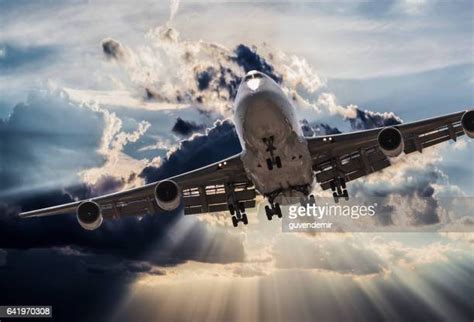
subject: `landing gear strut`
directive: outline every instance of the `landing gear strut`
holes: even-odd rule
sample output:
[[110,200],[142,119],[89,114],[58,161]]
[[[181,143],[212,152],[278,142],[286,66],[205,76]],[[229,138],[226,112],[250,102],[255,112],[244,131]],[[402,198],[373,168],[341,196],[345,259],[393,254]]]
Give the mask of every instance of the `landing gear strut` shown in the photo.
[[330,183],[331,190],[333,191],[333,196],[335,203],[338,203],[340,198],[345,198],[346,201],[349,200],[349,196],[346,187],[345,179],[340,177],[336,177],[338,178],[333,179]]
[[275,156],[273,152],[277,149],[274,145],[274,136],[270,136],[270,137],[262,139],[264,143],[267,147],[266,151],[270,153],[270,158],[266,158],[267,167],[269,170],[273,170],[274,166],[276,165],[277,169],[282,167],[281,159],[279,156]]
[[316,204],[316,202],[315,198],[313,194],[310,195],[306,197],[302,198],[301,197],[300,204],[301,206],[314,205]]

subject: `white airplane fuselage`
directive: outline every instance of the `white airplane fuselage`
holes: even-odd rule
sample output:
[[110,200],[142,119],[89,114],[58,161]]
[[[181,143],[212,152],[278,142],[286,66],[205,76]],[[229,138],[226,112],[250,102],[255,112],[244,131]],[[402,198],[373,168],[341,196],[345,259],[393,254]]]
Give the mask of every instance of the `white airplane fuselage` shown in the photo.
[[243,151],[241,157],[247,175],[261,194],[268,197],[274,195],[280,204],[291,204],[290,197],[299,197],[305,195],[311,191],[313,181],[312,160],[308,149],[307,142],[297,121],[295,108],[280,87],[274,80],[262,73],[255,71],[247,73],[238,90],[234,105],[235,110],[234,119],[236,129]]

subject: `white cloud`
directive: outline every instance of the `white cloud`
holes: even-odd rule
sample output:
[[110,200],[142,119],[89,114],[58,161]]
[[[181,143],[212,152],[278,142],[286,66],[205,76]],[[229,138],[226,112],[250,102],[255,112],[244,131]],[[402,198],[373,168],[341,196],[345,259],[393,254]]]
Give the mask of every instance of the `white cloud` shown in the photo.
[[105,158],[105,162],[102,166],[81,171],[79,174],[84,182],[93,185],[97,183],[100,178],[108,176],[123,179],[126,183],[125,188],[129,188],[144,183],[140,178],[132,182],[127,182],[132,174],[140,173],[143,168],[147,165],[148,160],[137,160],[129,156],[123,152],[124,147],[129,143],[137,142],[150,127],[150,123],[143,121],[139,122],[136,130],[132,132],[128,133],[121,131],[122,125],[122,121],[116,114],[102,108],[101,109],[97,104],[88,106],[93,110],[102,113],[105,123],[100,146],[97,152]]

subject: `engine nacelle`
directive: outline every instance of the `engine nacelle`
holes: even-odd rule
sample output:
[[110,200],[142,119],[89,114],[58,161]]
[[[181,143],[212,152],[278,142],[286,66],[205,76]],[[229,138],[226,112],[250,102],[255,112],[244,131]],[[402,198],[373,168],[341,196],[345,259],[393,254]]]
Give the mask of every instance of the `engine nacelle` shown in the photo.
[[404,149],[404,144],[403,137],[401,133],[397,128],[393,127],[386,127],[379,132],[377,140],[379,146],[381,150],[386,156],[391,157],[395,157],[401,154]]
[[474,110],[471,110],[464,113],[461,119],[461,124],[464,131],[467,136],[471,138],[474,138]]
[[157,203],[160,208],[166,211],[170,211],[174,210],[179,207],[181,200],[181,194],[178,185],[174,181],[170,180],[165,180],[158,183],[155,187],[155,199]]
[[100,227],[103,221],[103,217],[102,215],[100,206],[96,202],[90,201],[86,201],[81,203],[78,207],[76,211],[76,216],[79,223],[84,229],[89,230],[94,230]]

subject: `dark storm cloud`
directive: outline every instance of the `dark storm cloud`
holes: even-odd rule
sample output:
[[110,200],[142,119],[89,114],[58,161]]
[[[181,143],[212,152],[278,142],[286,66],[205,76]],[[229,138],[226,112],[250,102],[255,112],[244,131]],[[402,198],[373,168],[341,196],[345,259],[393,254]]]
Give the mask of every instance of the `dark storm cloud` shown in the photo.
[[[70,194],[59,191],[52,191],[21,200],[17,200],[9,205],[4,203],[0,204],[0,248],[12,248],[19,249],[61,247],[68,246],[76,247],[82,252],[97,254],[111,254],[121,258],[133,260],[147,261],[156,265],[174,265],[190,259],[198,261],[224,263],[229,262],[242,261],[244,256],[242,244],[233,237],[198,221],[193,221],[192,217],[185,218],[189,224],[186,233],[178,242],[171,237],[180,234],[180,222],[183,217],[181,210],[163,215],[153,216],[145,216],[140,220],[134,217],[129,217],[116,220],[106,220],[100,228],[94,231],[87,231],[81,228],[73,215],[61,215],[42,218],[20,219],[17,215],[20,209],[29,210],[73,201]],[[213,240],[219,245],[210,251],[205,248]],[[88,192],[81,191],[82,196],[88,197]]]
[[208,88],[211,81],[215,75],[215,71],[214,68],[210,67],[205,70],[197,73],[196,75],[196,79],[198,87],[200,91],[204,90]]
[[52,57],[56,53],[56,49],[52,47],[46,46],[24,47],[11,44],[4,44],[0,43],[0,71],[2,74],[18,72],[26,68],[39,68],[47,59]]
[[243,44],[239,44],[235,49],[234,52],[236,56],[232,58],[233,60],[243,68],[246,73],[252,70],[256,70],[264,73],[270,77],[278,83],[282,83],[282,77],[274,72],[274,67],[270,64],[262,57],[256,53],[256,51]]
[[109,38],[102,40],[102,50],[106,57],[110,59],[121,60],[125,57],[125,52],[123,46],[117,41],[113,39]]
[[229,68],[223,67],[225,66],[220,66],[219,72],[217,80],[218,80],[218,86],[217,91],[224,89],[228,92],[229,99],[233,100],[237,94],[238,88],[243,78],[237,75]]
[[196,169],[238,153],[242,150],[233,124],[229,120],[216,122],[214,127],[208,130],[207,135],[198,135],[189,140],[182,141],[179,148],[167,159],[163,163],[159,168],[153,167],[148,167],[144,169],[140,176],[146,179],[146,182],[153,182],[171,176]]
[[99,257],[76,254],[66,254],[62,252],[50,249],[18,250],[9,249],[7,256],[7,262],[5,266],[0,268],[0,303],[12,305],[24,305],[28,303],[35,303],[35,305],[49,305],[53,306],[54,321],[104,321],[104,317],[113,311],[127,293],[127,289],[136,278],[136,273],[130,271],[123,267],[121,261],[107,258],[108,264],[103,264],[104,259]]
[[[198,88],[200,92],[205,91],[211,91],[216,93],[218,97],[231,101],[235,98],[242,79],[242,77],[233,72],[230,68],[220,65],[218,69],[210,67],[202,71],[196,72],[195,76]],[[199,104],[203,103],[203,96],[199,93],[197,94],[189,90],[191,99]],[[231,56],[229,59],[233,59]]]
[[401,123],[401,119],[393,113],[381,113],[363,110],[356,108],[356,117],[348,119],[350,123],[352,128],[356,130],[361,130],[370,129],[378,127],[391,126],[396,125]]
[[198,132],[204,129],[206,127],[203,125],[199,125],[192,121],[186,121],[178,117],[178,118],[172,129],[173,132],[182,136],[188,136],[196,132]]
[[[238,88],[242,80],[243,75],[237,74],[230,68],[223,65],[219,65],[219,68],[208,67],[195,72],[195,76],[197,87],[199,91],[211,91],[216,92],[219,97],[225,97],[226,99],[233,100],[237,94]],[[231,62],[235,62],[246,72],[253,70],[257,70],[266,74],[280,84],[282,81],[282,77],[276,73],[274,67],[255,51],[240,43],[233,52],[233,55],[230,55],[226,58]],[[194,102],[202,103],[202,95],[191,93],[190,97]]]
[[0,148],[1,161],[0,166],[0,196],[4,197],[9,194],[9,190],[29,186],[31,191],[38,185],[42,185],[46,182],[53,182],[76,173],[81,169],[98,165],[103,159],[95,152],[101,141],[104,122],[102,115],[94,112],[70,102],[65,93],[32,92],[26,102],[15,106],[9,118],[0,122],[0,133],[1,137]]

